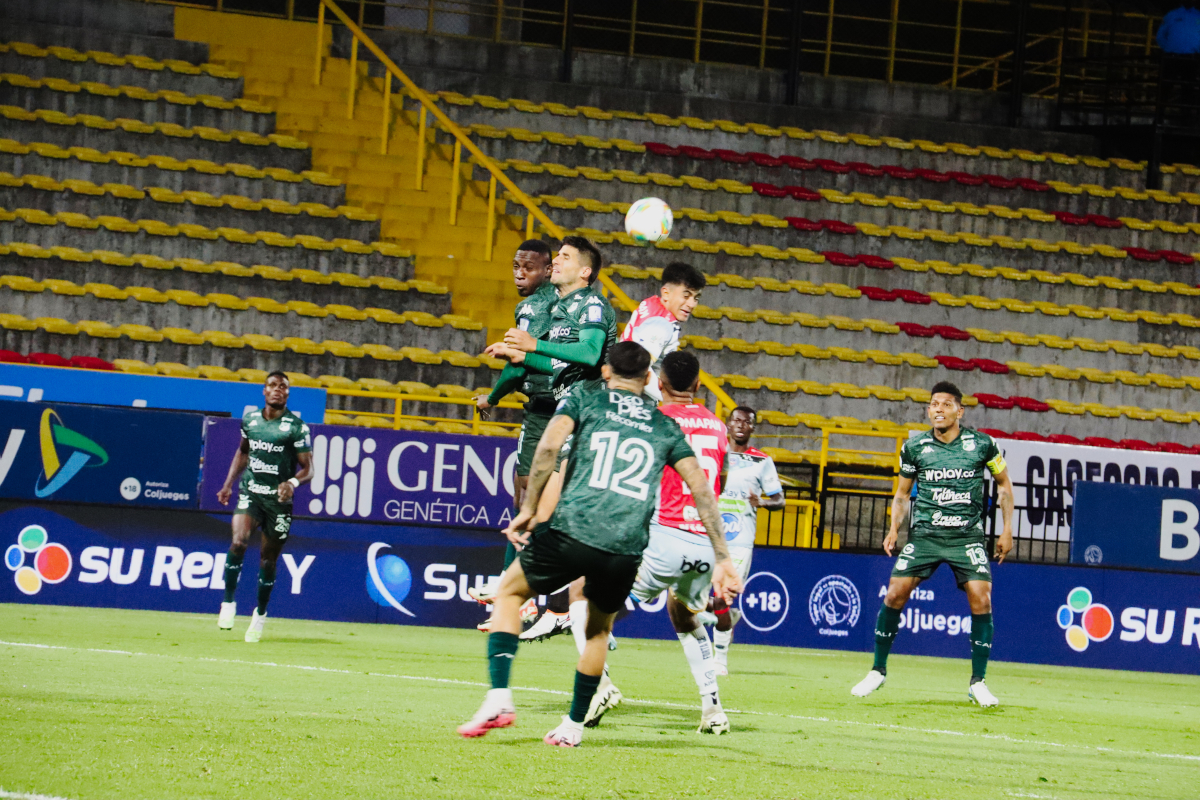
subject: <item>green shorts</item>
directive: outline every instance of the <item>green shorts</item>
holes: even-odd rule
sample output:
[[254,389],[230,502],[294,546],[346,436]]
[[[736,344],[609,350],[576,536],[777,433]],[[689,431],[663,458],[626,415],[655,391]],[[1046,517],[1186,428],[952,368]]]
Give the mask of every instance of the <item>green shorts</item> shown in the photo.
[[634,585],[642,558],[641,554],[633,555],[610,553],[583,543],[563,532],[551,528],[547,522],[534,529],[529,543],[520,551],[519,558],[527,583],[536,593],[548,595],[556,592],[580,577],[585,577],[584,596],[605,613],[615,613],[622,609]]
[[961,588],[968,581],[977,580],[991,582],[992,578],[986,550],[982,541],[952,541],[916,534],[903,548],[894,565],[891,577],[913,577],[923,579],[930,577],[942,563],[948,564],[954,573],[957,585]]
[[292,504],[282,504],[273,496],[267,496],[247,493],[243,489],[239,494],[235,515],[241,514],[250,516],[261,529],[266,537],[282,541],[288,539],[292,518]]
[[547,404],[548,408],[544,409],[531,402],[525,406],[524,417],[518,442],[518,459],[515,473],[519,476],[529,476],[535,452],[542,436],[554,412],[553,404]]

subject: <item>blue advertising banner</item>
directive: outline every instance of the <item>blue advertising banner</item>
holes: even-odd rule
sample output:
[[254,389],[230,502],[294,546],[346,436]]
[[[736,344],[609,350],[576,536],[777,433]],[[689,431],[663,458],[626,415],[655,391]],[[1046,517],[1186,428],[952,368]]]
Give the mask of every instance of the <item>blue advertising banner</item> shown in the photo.
[[[249,407],[258,408],[263,406],[263,387],[259,384],[201,379],[179,378],[92,370],[0,363],[0,399],[17,401],[73,403],[201,412],[211,414],[225,414],[240,419]],[[296,387],[290,391],[289,408],[306,420],[322,420],[326,405],[325,389]]]
[[[52,507],[5,503],[0,504],[0,542],[7,542],[6,562],[13,579],[0,581],[0,601],[217,613],[221,599],[223,564],[229,540],[228,515],[60,505]],[[281,562],[270,614],[280,617],[471,628],[487,614],[466,592],[500,570],[504,540],[494,531],[297,520]],[[1200,674],[1200,577],[1022,564],[996,566],[994,659],[1004,661]],[[872,648],[874,621],[891,569],[886,557],[762,548],[754,554],[754,567],[739,605],[744,616],[735,633],[737,642],[867,652]],[[893,653],[969,658],[970,611],[947,569],[920,586],[906,607]],[[634,612],[616,624],[617,636],[675,639],[662,597],[648,604],[628,603]],[[246,580],[241,599],[248,605],[256,589]]]
[[[294,515],[333,520],[390,522],[434,526],[498,529],[511,519],[516,457],[516,439],[507,438],[368,429],[318,424],[310,426],[313,446],[313,480],[295,491]],[[216,500],[240,440],[240,420],[210,418],[206,422],[204,470],[200,503],[201,509],[222,512],[229,509]]]
[[1183,489],[1081,481],[1075,484],[1071,548],[1071,563],[1079,564],[1130,567],[1177,572],[1200,573],[1200,491]]
[[197,414],[64,404],[14,403],[4,405],[4,418],[0,425],[0,497],[34,500],[195,508],[201,457],[203,416]]

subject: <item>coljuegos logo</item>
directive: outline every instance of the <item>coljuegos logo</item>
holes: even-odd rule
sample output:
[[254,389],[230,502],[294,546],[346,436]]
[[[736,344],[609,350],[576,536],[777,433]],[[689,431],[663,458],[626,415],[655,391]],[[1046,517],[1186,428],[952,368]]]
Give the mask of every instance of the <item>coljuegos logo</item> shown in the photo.
[[[66,427],[56,412],[47,408],[41,417],[39,433],[43,470],[35,485],[35,495],[39,498],[48,497],[63,487],[85,466],[101,466],[109,460],[105,450],[92,440]],[[60,450],[70,453],[64,464],[60,457]]]
[[[1067,645],[1077,652],[1084,652],[1088,647],[1090,642],[1103,642],[1111,636],[1115,627],[1115,619],[1111,610],[1105,605],[1093,602],[1092,592],[1085,587],[1075,587],[1068,594],[1066,603],[1057,610],[1057,622],[1064,631]],[[1076,613],[1081,615],[1079,622],[1075,621]]]
[[[61,544],[50,542],[48,532],[41,525],[30,525],[21,530],[17,538],[17,543],[9,546],[5,554],[5,565],[15,573],[14,578],[17,588],[26,595],[36,595],[44,583],[57,584],[66,579],[71,571],[73,563],[70,552]],[[32,555],[32,565],[26,565],[26,558]]]

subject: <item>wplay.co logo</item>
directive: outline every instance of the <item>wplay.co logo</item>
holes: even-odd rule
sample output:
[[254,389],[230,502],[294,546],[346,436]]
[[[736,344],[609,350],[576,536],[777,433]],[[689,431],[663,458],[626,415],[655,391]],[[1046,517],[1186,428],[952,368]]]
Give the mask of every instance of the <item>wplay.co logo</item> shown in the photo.
[[374,602],[383,607],[391,607],[411,617],[416,616],[401,605],[411,590],[412,584],[412,572],[406,562],[398,556],[389,554],[381,557],[377,556],[380,549],[390,549],[391,545],[377,541],[370,546],[367,557],[368,572],[366,586],[368,593]]
[[[39,498],[45,498],[55,493],[70,481],[85,466],[98,467],[108,462],[108,454],[100,445],[79,433],[66,427],[54,409],[46,409],[42,414],[39,431],[43,471],[35,484],[34,494]],[[70,451],[65,463],[61,460],[60,453]]]
[[[1066,603],[1058,609],[1056,618],[1060,628],[1064,629],[1067,645],[1076,652],[1084,652],[1088,647],[1090,642],[1103,642],[1111,636],[1115,628],[1115,619],[1111,610],[1105,605],[1093,602],[1092,592],[1085,587],[1076,587],[1069,592]],[[1082,615],[1078,624],[1074,621],[1077,613]]]
[[[36,595],[44,583],[57,584],[66,579],[71,571],[73,563],[71,553],[61,544],[50,542],[48,532],[41,525],[30,525],[21,530],[17,538],[17,543],[9,546],[5,554],[5,565],[15,573],[14,578],[17,588],[26,595]],[[28,555],[32,555],[32,566],[25,563]]]

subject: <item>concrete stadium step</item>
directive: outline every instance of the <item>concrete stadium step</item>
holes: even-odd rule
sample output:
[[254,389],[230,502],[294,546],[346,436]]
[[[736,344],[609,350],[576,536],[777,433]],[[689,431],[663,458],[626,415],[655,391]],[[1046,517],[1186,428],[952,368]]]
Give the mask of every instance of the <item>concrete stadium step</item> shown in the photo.
[[65,124],[42,119],[24,120],[0,115],[0,136],[23,142],[44,142],[65,148],[78,147],[92,148],[101,152],[118,151],[153,154],[172,157],[184,161],[195,158],[222,163],[239,163],[258,168],[279,167],[299,172],[312,168],[311,152],[307,147],[282,145],[296,141],[283,139],[267,140],[252,145],[235,138],[225,141],[204,138],[192,130],[191,135],[173,130],[171,134],[158,130],[151,132],[130,132],[118,127],[109,130],[107,120],[93,126],[74,121]]
[[174,10],[169,7],[122,0],[76,0],[72,2],[46,3],[30,3],[23,0],[4,0],[0,5],[0,16],[6,24],[22,25],[31,23],[67,26],[93,31],[106,31],[131,33],[141,36],[170,37],[174,35]]
[[274,131],[274,113],[262,111],[249,111],[238,108],[211,108],[201,103],[170,102],[165,99],[136,99],[123,94],[116,97],[82,91],[59,91],[43,87],[16,86],[8,82],[0,82],[0,104],[18,106],[32,111],[40,109],[58,111],[69,115],[89,114],[111,119],[123,118],[136,119],[150,124],[162,122],[177,124],[186,127],[204,126],[227,130],[244,130],[264,135]]
[[293,311],[282,313],[263,312],[256,309],[234,310],[215,306],[195,307],[177,303],[142,302],[132,298],[121,300],[100,299],[91,294],[75,296],[44,292],[36,293],[16,291],[0,286],[0,303],[8,313],[20,314],[28,318],[55,317],[70,320],[119,320],[119,324],[147,325],[156,329],[175,327],[196,331],[213,330],[227,331],[237,336],[259,333],[274,336],[281,340],[286,337],[302,337],[317,342],[328,340],[382,344],[398,349],[409,346],[424,347],[435,352],[445,349],[474,353],[481,352],[486,345],[484,331],[459,330],[448,325],[441,327],[423,327],[412,323],[396,324],[378,322],[374,319],[356,320],[301,315]]
[[83,262],[56,257],[27,257],[11,252],[0,256],[0,276],[19,275],[38,281],[49,279],[67,279],[80,286],[90,283],[101,283],[119,287],[142,286],[162,291],[183,290],[205,295],[212,293],[229,294],[239,297],[264,297],[283,303],[295,300],[315,303],[319,305],[339,304],[361,309],[371,307],[391,309],[398,312],[419,311],[439,316],[452,312],[450,295],[424,292],[411,288],[406,291],[396,291],[373,286],[353,287],[334,283],[270,279],[257,275],[234,275],[183,268],[168,269],[111,265],[97,260]]
[[458,367],[448,363],[428,364],[406,359],[398,361],[336,356],[328,352],[320,355],[312,355],[286,350],[279,352],[264,352],[247,347],[229,348],[208,344],[186,345],[164,340],[160,342],[144,342],[123,338],[97,338],[82,334],[49,333],[41,328],[36,331],[0,329],[0,348],[22,352],[51,352],[66,356],[89,355],[112,361],[116,359],[135,359],[150,363],[171,361],[191,366],[211,365],[236,370],[246,368],[268,371],[281,370],[315,376],[324,374],[345,376],[355,380],[363,378],[379,378],[394,383],[404,380],[420,381],[430,385],[455,384],[468,387],[490,387],[496,374],[488,366]]
[[141,34],[119,30],[105,30],[100,28],[53,24],[20,20],[9,17],[3,20],[7,38],[46,48],[51,46],[68,47],[84,52],[94,50],[123,55],[131,54],[152,58],[156,60],[175,59],[198,65],[209,62],[209,48],[205,43],[180,41],[172,37],[171,32],[158,36]]
[[[901,256],[922,260],[940,260],[952,263],[987,263],[992,266],[1010,266],[1022,269],[1044,269],[1056,273],[1075,272],[1090,276],[1113,274],[1123,262],[1131,262],[1125,268],[1147,273],[1139,276],[1152,280],[1176,280],[1196,284],[1197,265],[1182,266],[1143,263],[1128,259],[1114,259],[1097,254],[1075,255],[1067,251],[1043,252],[1031,248],[1013,249],[972,245],[964,242],[939,242],[926,237],[919,240],[861,234],[838,234],[825,229],[817,232],[798,231],[793,228],[768,228],[757,225],[742,225],[719,222],[697,222],[680,216],[675,221],[672,237],[677,240],[696,239],[711,243],[726,241],[745,245],[770,244],[782,249],[796,247],[818,252],[830,251],[859,253],[886,257]],[[618,231],[624,227],[620,213],[595,213],[578,209],[551,209],[550,217],[563,228],[585,228],[602,231]],[[1144,246],[1146,233],[1164,235],[1159,232],[1124,230],[1123,247]],[[1171,277],[1162,274],[1168,269]]]
[[[37,79],[50,77],[64,79],[72,82],[93,81],[112,86],[139,86],[150,91],[171,90],[194,96],[209,95],[231,100],[243,96],[242,77],[220,77],[209,74],[188,74],[166,69],[153,70],[135,67],[131,64],[117,65],[101,63],[94,60],[78,61],[61,58],[52,53],[42,57],[25,55],[12,50],[0,54],[0,72],[18,74]],[[5,31],[0,40],[20,41],[16,34]],[[127,53],[115,52],[110,54],[122,59]],[[100,50],[94,46],[84,50]]]
[[60,212],[82,213],[97,216],[113,216],[131,220],[151,219],[171,225],[196,224],[215,230],[223,227],[236,228],[246,231],[268,231],[290,236],[301,234],[319,236],[325,240],[344,239],[371,242],[379,239],[380,222],[350,219],[344,216],[327,218],[304,213],[278,213],[265,209],[256,211],[242,210],[228,206],[211,207],[195,202],[158,202],[148,194],[141,199],[121,198],[108,194],[97,196],[69,191],[48,191],[25,186],[0,186],[0,207],[11,209],[23,208],[40,209],[52,214]]
[[[203,161],[180,162],[176,160],[168,166],[140,161],[133,165],[125,152],[103,164],[81,152],[74,158],[43,155],[36,151],[17,155],[0,149],[0,170],[18,176],[27,174],[42,175],[61,181],[70,179],[90,181],[98,185],[112,183],[129,185],[139,189],[162,187],[178,192],[193,191],[207,192],[217,197],[227,194],[244,196],[256,201],[265,198],[280,200],[294,204],[313,202],[335,207],[346,204],[345,185],[329,185],[333,180],[331,176],[315,176],[321,183],[303,177],[297,172],[277,177],[269,173],[254,177],[246,177],[213,162]],[[162,158],[156,154],[146,154],[155,159]]]
[[144,230],[130,231],[68,226],[64,224],[30,224],[19,219],[6,221],[0,218],[0,242],[24,242],[48,248],[56,246],[76,247],[84,251],[107,250],[130,255],[140,253],[167,258],[193,258],[208,262],[226,261],[243,264],[277,264],[284,260],[289,268],[304,268],[326,273],[345,272],[366,277],[372,275],[391,276],[402,280],[411,274],[411,259],[384,255],[377,251],[358,252],[363,246],[356,242],[352,248],[310,249],[302,246],[284,247],[269,245],[262,241],[243,242],[221,237],[213,239],[208,236],[193,238],[180,232],[151,235]]

